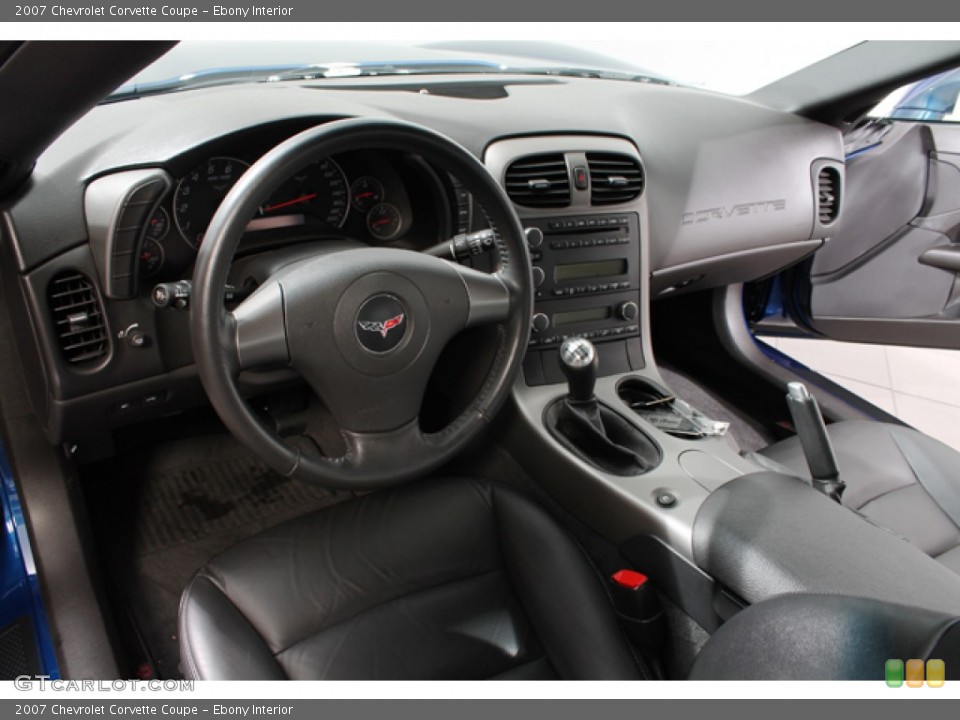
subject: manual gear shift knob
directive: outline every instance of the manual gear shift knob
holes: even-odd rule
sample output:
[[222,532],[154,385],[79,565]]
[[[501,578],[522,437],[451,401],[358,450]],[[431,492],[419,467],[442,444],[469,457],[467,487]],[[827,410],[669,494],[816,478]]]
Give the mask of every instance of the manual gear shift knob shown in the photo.
[[594,390],[597,376],[598,359],[595,347],[590,341],[579,337],[571,337],[564,341],[559,350],[560,365],[568,383],[569,401],[578,404],[595,402]]

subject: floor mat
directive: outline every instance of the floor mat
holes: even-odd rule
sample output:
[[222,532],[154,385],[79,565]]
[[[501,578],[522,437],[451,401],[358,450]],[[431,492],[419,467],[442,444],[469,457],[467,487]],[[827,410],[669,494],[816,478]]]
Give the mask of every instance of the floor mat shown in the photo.
[[145,644],[161,677],[178,677],[177,614],[180,594],[192,575],[212,556],[265,529],[289,519],[350,498],[350,493],[337,493],[296,482],[275,473],[231,437],[218,435],[166,442],[137,454],[122,457],[96,467],[85,479],[88,504],[101,557],[118,596],[113,604],[122,605],[141,644]]

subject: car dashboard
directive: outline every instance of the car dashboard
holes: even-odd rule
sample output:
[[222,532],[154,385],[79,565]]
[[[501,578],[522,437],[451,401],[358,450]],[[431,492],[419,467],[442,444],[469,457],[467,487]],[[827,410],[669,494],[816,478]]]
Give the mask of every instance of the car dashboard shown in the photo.
[[[840,134],[832,128],[743,100],[681,87],[612,80],[490,75],[326,79],[202,88],[99,105],[41,155],[31,181],[5,212],[3,252],[19,330],[36,341],[22,344],[33,403],[51,441],[66,444],[80,459],[110,452],[101,428],[128,425],[204,402],[190,347],[189,306],[158,307],[153,290],[188,280],[208,222],[222,199],[246,169],[273,146],[314,125],[346,117],[386,117],[424,125],[455,140],[481,159],[510,196],[524,225],[540,229],[542,242],[531,248],[533,281],[537,287],[530,347],[521,382],[533,387],[562,381],[553,357],[559,342],[571,334],[589,336],[601,349],[601,365],[609,376],[653,364],[647,319],[651,299],[760,278],[805,258],[820,246],[837,214],[844,165]],[[425,250],[456,235],[486,228],[483,212],[454,177],[418,157],[373,148],[335,154],[287,178],[264,200],[241,242],[231,280],[236,299],[257,282],[257,258],[284,257],[347,245]]]
[[[390,374],[377,386],[363,366],[349,383],[323,365],[314,378],[299,374],[289,352],[267,353],[229,377],[237,402],[225,411],[206,371],[231,367],[211,334],[194,349],[199,307],[218,310],[221,279],[228,322],[242,328],[245,298],[261,298],[294,273],[305,290],[297,315],[285,315],[283,294],[257,329],[312,328],[332,318],[349,332],[346,346],[319,334],[299,357],[335,362],[345,347],[379,353],[392,327],[427,315],[394,305],[378,318],[360,314],[374,294],[390,295],[381,278],[415,263],[438,268],[456,289],[473,277],[481,322],[458,324],[426,358],[405,426],[430,439],[445,434],[487,388],[492,367],[510,369],[452,466],[528,490],[654,580],[660,593],[709,634],[744,607],[783,592],[833,593],[922,605],[936,611],[955,608],[956,579],[920,551],[868,524],[740,446],[729,422],[713,421],[668,383],[671,334],[741,329],[749,341],[739,284],[767,278],[810,257],[827,243],[839,220],[846,188],[844,149],[839,129],[747,100],[674,85],[609,79],[482,72],[289,80],[202,87],[101,103],[68,128],[39,158],[30,179],[0,207],[0,271],[30,410],[40,422],[16,440],[43,460],[24,487],[47,490],[60,478],[56,464],[80,480],[90,508],[104,501],[95,533],[114,523],[148,482],[152,455],[180,471],[198,459],[214,468],[221,445],[251,454],[257,495],[268,467],[279,484],[295,478],[299,462],[278,466],[229,422],[245,412],[282,448],[303,447],[334,467],[350,454],[350,423],[339,423],[330,395],[375,418],[373,437],[396,432],[384,411],[399,382]],[[458,164],[464,176],[416,154],[376,145],[328,146],[277,174],[258,160],[317,126],[353,119],[388,122],[341,124],[393,136],[398,121],[450,139],[479,161]],[[590,353],[590,405],[604,424],[602,436],[569,431],[577,381],[559,352],[570,345]],[[192,276],[210,260],[209,225],[221,242],[237,243],[228,274],[224,266],[192,303]],[[42,543],[47,560],[80,567],[83,538],[64,520],[62,540]],[[507,276],[523,292],[498,305],[485,293],[498,282],[437,259]],[[355,257],[368,295],[341,313],[353,276],[341,270]],[[262,197],[242,197],[252,216],[226,221],[239,191],[255,187]],[[636,469],[608,462],[623,440],[643,463]],[[875,584],[890,556],[903,571],[899,583]],[[399,478],[407,463],[402,452],[383,464]],[[164,524],[168,515],[137,499],[140,509]],[[498,363],[509,331],[510,364]],[[60,509],[45,516],[70,518],[65,496]],[[188,463],[164,450],[182,444]],[[678,347],[714,348],[710,338]],[[485,301],[504,314],[483,315]],[[193,500],[176,498],[175,514]],[[654,303],[689,293],[686,301]],[[73,600],[76,587],[58,589]],[[669,404],[683,412],[655,412]]]

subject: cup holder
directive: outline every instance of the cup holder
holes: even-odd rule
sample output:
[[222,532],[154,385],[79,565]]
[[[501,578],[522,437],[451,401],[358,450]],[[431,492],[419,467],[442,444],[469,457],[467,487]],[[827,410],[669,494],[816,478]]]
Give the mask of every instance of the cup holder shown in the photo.
[[623,380],[617,387],[618,395],[623,402],[646,421],[658,429],[672,436],[687,439],[699,439],[707,437],[724,435],[729,428],[729,423],[711,420],[687,403],[674,395],[658,384],[645,378],[631,377]]

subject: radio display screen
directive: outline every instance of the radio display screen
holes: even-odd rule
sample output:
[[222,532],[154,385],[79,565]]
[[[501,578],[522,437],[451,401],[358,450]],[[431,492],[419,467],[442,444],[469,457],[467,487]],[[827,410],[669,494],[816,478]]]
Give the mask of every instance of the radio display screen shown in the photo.
[[627,271],[627,259],[620,258],[608,260],[557,265],[554,269],[554,278],[556,282],[625,275]]
[[612,312],[609,306],[589,308],[570,311],[553,313],[553,323],[555,327],[594,321],[605,320],[611,317]]

